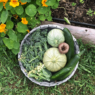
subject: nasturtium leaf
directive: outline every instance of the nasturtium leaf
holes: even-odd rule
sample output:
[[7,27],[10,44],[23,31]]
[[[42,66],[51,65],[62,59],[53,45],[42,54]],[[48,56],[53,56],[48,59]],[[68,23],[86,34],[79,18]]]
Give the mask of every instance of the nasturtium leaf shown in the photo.
[[25,10],[25,13],[31,17],[32,17],[36,14],[37,10],[35,5],[31,4],[27,6]]
[[4,37],[3,40],[4,44],[6,45],[8,49],[12,49],[13,48],[15,43],[14,42],[14,41],[8,38]]
[[47,19],[48,21],[52,21],[52,17],[50,16],[48,16]]
[[41,4],[42,0],[36,0],[36,4],[40,6],[42,5],[42,2]]
[[3,2],[0,2],[0,12],[3,8]]
[[13,14],[16,14],[15,9],[13,8],[9,11]]
[[52,9],[54,9],[58,8],[59,4],[58,2],[56,3],[52,6]]
[[29,0],[21,0],[21,2],[25,3],[26,2]]
[[0,37],[4,37],[6,35],[3,31],[2,33],[0,33],[1,34]]
[[11,40],[16,41],[17,41],[17,37],[15,33],[15,31],[11,30],[9,30],[8,35]]
[[12,29],[14,27],[14,23],[10,20],[9,19],[6,23],[6,28],[8,29]]
[[24,10],[22,6],[17,6],[15,9],[16,13],[19,15],[23,14]]
[[18,33],[18,31],[16,35],[17,35],[17,40],[19,41],[23,40],[24,36],[22,33]]
[[14,47],[12,48],[17,49],[18,49],[20,45],[19,42],[15,41]]
[[50,9],[47,7],[42,7],[42,6],[38,8],[38,10],[39,14],[43,14],[48,13],[46,12]]
[[8,1],[5,5],[6,9],[7,10],[8,10],[12,9],[12,5],[11,7]]
[[25,33],[28,29],[27,25],[23,24],[20,22],[18,23],[17,24],[17,28],[18,32],[23,33]]
[[12,49],[12,51],[15,55],[18,54],[19,50],[19,48],[17,49]]
[[44,15],[40,15],[39,18],[42,22],[43,21],[45,20],[45,16]]
[[1,22],[4,23],[5,23],[9,15],[8,11],[6,10],[7,11],[2,11],[1,16]]
[[51,6],[53,6],[56,2],[56,0],[47,0],[46,5]]
[[31,0],[27,0],[27,2],[31,2]]

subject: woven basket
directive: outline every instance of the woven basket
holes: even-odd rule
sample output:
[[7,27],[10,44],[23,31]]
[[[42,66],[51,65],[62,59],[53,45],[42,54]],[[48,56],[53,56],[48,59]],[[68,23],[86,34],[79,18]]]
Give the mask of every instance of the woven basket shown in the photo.
[[[78,67],[78,63],[80,62],[78,62],[73,71],[71,74],[72,75],[70,75],[65,79],[61,81],[56,82],[52,81],[50,82],[46,81],[40,82],[36,81],[34,78],[30,78],[28,77],[26,71],[25,73],[25,69],[20,61],[19,60],[19,65],[21,69],[21,70],[28,79],[37,84],[41,86],[45,86],[49,87],[59,85],[66,82],[67,81],[73,76],[76,71]],[[22,53],[22,46],[24,42],[31,33],[35,32],[35,30],[40,29],[53,28],[51,29],[57,28],[63,30],[64,28],[57,25],[48,24],[46,25],[40,25],[40,26],[35,28],[30,31],[31,32],[27,34],[22,41],[20,47],[20,52],[18,54],[18,59],[19,59]],[[80,52],[78,44],[74,36],[73,37],[75,49],[75,53],[78,54]]]

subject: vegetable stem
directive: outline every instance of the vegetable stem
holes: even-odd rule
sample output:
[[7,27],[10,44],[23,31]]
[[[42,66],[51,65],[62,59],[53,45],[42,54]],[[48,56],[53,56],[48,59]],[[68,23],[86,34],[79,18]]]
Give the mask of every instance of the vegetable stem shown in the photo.
[[38,57],[39,56],[35,57],[29,61],[29,63],[38,58]]
[[47,50],[48,49],[46,41],[44,45],[45,50]]

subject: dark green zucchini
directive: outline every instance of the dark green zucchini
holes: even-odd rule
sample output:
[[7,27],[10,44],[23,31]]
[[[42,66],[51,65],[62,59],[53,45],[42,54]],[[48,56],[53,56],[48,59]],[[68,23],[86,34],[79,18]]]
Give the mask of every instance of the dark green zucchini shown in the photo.
[[74,43],[73,38],[70,32],[67,28],[64,28],[63,30],[65,38],[65,42],[69,45],[69,50],[66,55],[67,57],[67,62],[75,55],[74,48]]

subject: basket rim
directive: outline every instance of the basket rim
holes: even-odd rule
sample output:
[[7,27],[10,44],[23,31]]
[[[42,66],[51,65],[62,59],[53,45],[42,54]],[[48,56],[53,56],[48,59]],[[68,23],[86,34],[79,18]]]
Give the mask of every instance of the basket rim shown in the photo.
[[[26,77],[31,81],[41,86],[45,86],[50,87],[54,86],[59,85],[68,81],[75,73],[78,67],[79,62],[77,63],[74,69],[70,75],[68,77],[61,81],[55,82],[54,81],[50,82],[44,81],[46,82],[40,82],[36,80],[33,78],[29,78],[25,70],[25,69],[20,61],[18,60],[19,63],[19,65],[21,69],[21,70]],[[41,25],[37,27],[36,27],[33,29],[27,34],[25,36],[21,42],[20,46],[20,50],[18,54],[18,58],[19,59],[21,55],[22,51],[22,46],[26,38],[32,33],[36,30],[39,29],[44,29],[49,27],[52,28],[57,28],[63,30],[64,28],[60,26],[56,25],[48,24],[44,24],[46,25]],[[77,40],[76,39],[72,34],[73,38],[73,39],[77,46],[77,48],[76,46],[77,50],[76,54],[78,54],[80,52],[79,47],[77,43]]]

